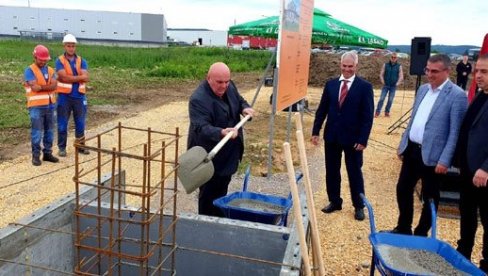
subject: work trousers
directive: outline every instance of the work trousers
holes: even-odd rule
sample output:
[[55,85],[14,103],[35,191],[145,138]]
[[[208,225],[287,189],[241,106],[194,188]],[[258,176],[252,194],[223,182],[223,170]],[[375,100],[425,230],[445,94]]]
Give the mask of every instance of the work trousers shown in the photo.
[[457,85],[463,89],[464,90],[466,90],[468,80],[468,76],[462,76],[462,75],[457,77]]
[[32,155],[39,158],[41,151],[41,140],[43,144],[42,152],[45,154],[52,154],[52,147],[54,136],[54,122],[55,118],[54,111],[54,105],[49,107],[29,107],[29,114],[31,122],[31,137]]
[[[460,188],[460,197],[459,208],[461,217],[460,222],[460,239],[458,242],[457,250],[469,260],[471,259],[471,255],[474,244],[476,231],[478,226],[478,209],[483,229],[483,248],[482,253],[483,259],[481,264],[488,262],[488,188],[486,187],[478,188],[473,185],[473,178],[474,174],[461,170],[462,184]],[[486,269],[488,267],[485,263]]]
[[409,141],[409,143],[403,155],[403,162],[401,168],[400,175],[398,180],[396,192],[399,211],[399,215],[397,228],[402,231],[411,231],[412,221],[413,221],[414,189],[419,179],[422,180],[422,187],[421,191],[423,204],[421,215],[417,226],[414,232],[415,235],[426,236],[432,224],[430,204],[429,199],[434,199],[436,211],[439,203],[440,195],[439,187],[440,185],[440,176],[435,173],[435,167],[431,166],[426,166],[423,162],[421,154],[421,145]]
[[390,86],[384,85],[381,92],[379,101],[378,102],[376,110],[376,113],[381,113],[384,101],[388,94],[388,98],[387,103],[385,109],[385,113],[390,113],[391,107],[392,106],[396,91],[396,86]]
[[228,190],[228,186],[231,180],[231,176],[219,176],[214,174],[211,179],[199,188],[198,213],[202,215],[214,216],[219,217],[225,217],[221,210],[213,205],[213,201],[218,198],[222,197],[226,195]]
[[75,138],[80,138],[84,137],[85,127],[85,122],[87,110],[87,103],[86,98],[74,98],[64,95],[60,95],[58,99],[57,113],[58,135],[58,148],[61,150],[65,150],[66,148],[68,132],[68,127],[69,119],[72,112],[74,117],[75,129]]
[[346,168],[348,176],[352,203],[355,208],[364,208],[364,203],[360,197],[360,193],[364,193],[364,181],[361,169],[363,164],[363,152],[355,150],[352,145],[347,146],[336,143],[325,142],[325,158],[326,180],[326,187],[329,201],[336,205],[342,205],[341,190],[341,171],[342,153],[344,151]]

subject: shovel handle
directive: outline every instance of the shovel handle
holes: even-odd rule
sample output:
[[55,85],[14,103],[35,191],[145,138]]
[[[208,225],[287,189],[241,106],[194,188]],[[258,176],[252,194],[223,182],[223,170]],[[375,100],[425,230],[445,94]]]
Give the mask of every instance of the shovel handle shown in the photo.
[[[206,161],[209,161],[213,159],[213,158],[218,152],[232,136],[233,134],[233,132],[229,132],[210,152],[207,156]],[[234,128],[237,130],[243,126],[245,122],[247,122],[251,117],[251,115],[246,115]]]

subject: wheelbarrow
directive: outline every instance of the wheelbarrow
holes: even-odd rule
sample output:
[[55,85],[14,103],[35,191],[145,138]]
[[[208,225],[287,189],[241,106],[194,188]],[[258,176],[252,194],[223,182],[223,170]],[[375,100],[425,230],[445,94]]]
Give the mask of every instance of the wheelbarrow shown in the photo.
[[[287,225],[287,219],[289,211],[292,206],[291,192],[287,198],[271,195],[248,192],[247,189],[250,172],[250,166],[247,167],[243,183],[243,188],[242,192],[235,192],[217,199],[213,201],[214,206],[218,207],[224,214],[228,218],[276,225],[285,226]],[[297,182],[303,177],[303,174],[299,174],[296,178]]]
[[372,246],[372,257],[370,275],[374,275],[375,268],[383,275],[484,275],[486,274],[473,264],[451,246],[445,242],[436,239],[436,215],[435,206],[431,200],[432,228],[430,237],[424,237],[391,233],[387,232],[376,232],[373,210],[371,205],[365,196],[361,193],[361,197],[368,210],[371,232],[369,239]]

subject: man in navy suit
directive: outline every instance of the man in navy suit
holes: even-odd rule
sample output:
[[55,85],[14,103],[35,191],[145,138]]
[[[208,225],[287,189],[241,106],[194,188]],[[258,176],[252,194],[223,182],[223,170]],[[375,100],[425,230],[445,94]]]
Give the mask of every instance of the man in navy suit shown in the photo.
[[233,127],[238,124],[240,120],[240,115],[253,115],[254,111],[246,101],[242,98],[233,82],[231,81],[230,70],[227,65],[221,62],[218,62],[211,65],[207,75],[207,79],[200,84],[193,93],[189,102],[189,113],[190,121],[188,141],[187,144],[188,148],[196,146],[202,146],[208,153],[230,132],[234,133],[231,138],[221,149],[212,160],[215,170],[214,174],[211,179],[199,188],[199,195],[198,210],[199,214],[222,217],[223,215],[221,211],[213,205],[213,200],[226,195],[231,178],[236,171],[244,150],[243,133],[242,128],[237,130]]
[[422,179],[422,193],[423,207],[418,224],[414,231],[414,235],[426,236],[431,226],[431,215],[429,199],[433,199],[436,207],[438,206],[440,195],[439,187],[440,183],[440,174],[446,174],[452,162],[460,127],[467,108],[467,96],[463,90],[449,80],[451,61],[447,55],[440,54],[432,56],[428,59],[425,71],[429,82],[419,87],[414,103],[411,119],[402,137],[398,150],[398,155],[402,162],[396,193],[399,210],[399,216],[397,225],[392,232],[403,234],[412,234],[413,208],[413,193],[418,180]]
[[483,247],[482,254],[483,258],[480,262],[480,267],[484,272],[488,272],[488,189],[487,185],[488,177],[488,53],[479,57],[475,66],[475,78],[477,85],[481,91],[477,95],[469,107],[462,123],[457,146],[456,155],[457,166],[459,166],[461,174],[462,184],[460,188],[460,199],[459,208],[461,217],[460,224],[460,238],[457,249],[462,254],[470,261],[478,223],[478,208],[483,228]]
[[363,151],[366,147],[373,123],[373,114],[374,106],[372,85],[356,75],[358,56],[354,50],[343,54],[341,58],[341,76],[326,82],[319,106],[316,112],[313,126],[311,142],[315,145],[319,144],[319,135],[323,124],[327,117],[323,136],[325,152],[326,185],[328,197],[330,203],[321,210],[325,213],[330,213],[342,209],[341,186],[341,170],[342,151],[345,156],[345,162],[348,175],[352,202],[355,209],[354,216],[356,220],[364,220],[364,205],[359,193],[364,193],[364,181],[361,168],[363,163]]

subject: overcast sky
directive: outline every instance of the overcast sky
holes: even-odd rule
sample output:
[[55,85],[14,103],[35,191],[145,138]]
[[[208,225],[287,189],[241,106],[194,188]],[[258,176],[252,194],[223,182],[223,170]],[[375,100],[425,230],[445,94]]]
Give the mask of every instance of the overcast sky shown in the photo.
[[[488,31],[488,0],[331,0],[315,0],[315,6],[329,13],[335,18],[387,39],[390,45],[410,44],[413,37],[420,36],[427,36],[432,38],[432,44],[459,45],[467,44],[481,46],[484,36]],[[262,18],[265,16],[278,15],[280,8],[280,0],[29,0],[0,0],[0,5],[25,6],[30,2],[31,7],[41,7],[116,11],[164,14],[169,28],[206,28],[216,30],[226,30],[232,25]]]

